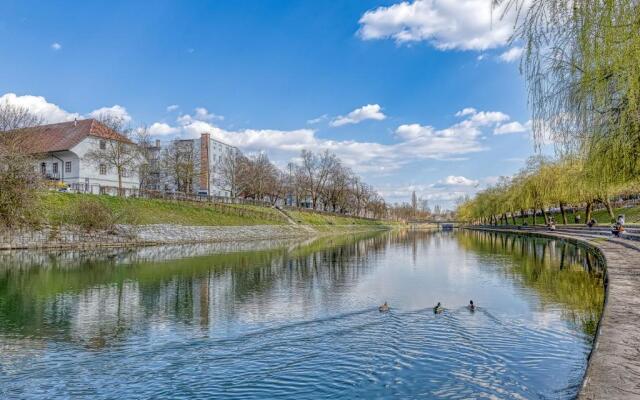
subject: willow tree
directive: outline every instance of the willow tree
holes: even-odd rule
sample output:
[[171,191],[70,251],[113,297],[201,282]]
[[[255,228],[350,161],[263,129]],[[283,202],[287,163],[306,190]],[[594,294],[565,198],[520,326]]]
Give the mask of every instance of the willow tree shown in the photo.
[[640,177],[640,62],[640,3],[636,0],[494,0],[494,5],[504,6],[505,12],[517,12],[518,16],[513,41],[525,44],[521,69],[527,81],[532,114],[533,130],[539,144],[551,139],[563,154],[570,153],[605,166],[599,172],[608,174],[607,181],[624,181]]

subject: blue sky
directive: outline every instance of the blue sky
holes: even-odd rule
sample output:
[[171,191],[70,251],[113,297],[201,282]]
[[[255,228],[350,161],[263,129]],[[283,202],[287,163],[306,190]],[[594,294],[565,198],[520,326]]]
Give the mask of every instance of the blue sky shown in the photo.
[[333,151],[391,201],[408,201],[413,190],[434,204],[450,206],[455,196],[476,191],[500,176],[513,174],[533,151],[527,124],[529,119],[524,82],[518,71],[518,46],[507,42],[514,19],[510,16],[500,19],[487,0],[344,1],[276,0],[218,1],[55,1],[3,0],[0,11],[0,99],[29,106],[53,122],[109,112],[126,116],[134,127],[144,123],[162,140],[197,135],[204,130],[249,152],[265,151],[280,166],[297,156],[302,148]]

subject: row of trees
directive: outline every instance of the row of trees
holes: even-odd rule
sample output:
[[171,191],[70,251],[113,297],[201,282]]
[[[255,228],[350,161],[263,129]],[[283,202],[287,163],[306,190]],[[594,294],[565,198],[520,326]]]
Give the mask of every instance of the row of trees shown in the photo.
[[640,3],[636,0],[587,0],[577,1],[555,0],[494,0],[494,5],[519,14],[513,39],[525,49],[520,67],[527,81],[532,112],[532,126],[538,147],[549,142],[555,144],[557,157],[553,160],[537,157],[531,158],[524,169],[514,176],[505,179],[458,206],[458,216],[471,221],[494,223],[525,214],[538,209],[546,223],[548,208],[557,208],[566,224],[566,207],[573,205],[584,206],[589,220],[594,204],[602,204],[613,219],[611,200],[614,196],[637,191],[640,177],[640,17]]
[[516,218],[533,215],[535,224],[536,215],[541,215],[543,223],[549,223],[549,210],[557,210],[563,223],[567,223],[567,210],[584,206],[587,220],[591,219],[594,206],[599,205],[604,207],[613,221],[614,217],[612,199],[634,193],[638,190],[638,183],[634,180],[623,183],[610,179],[607,174],[596,166],[576,157],[566,157],[558,159],[550,159],[540,156],[529,158],[525,168],[512,177],[501,177],[498,183],[480,192],[472,199],[468,199],[459,205],[457,211],[458,218],[471,222],[488,224],[507,223],[516,223]]

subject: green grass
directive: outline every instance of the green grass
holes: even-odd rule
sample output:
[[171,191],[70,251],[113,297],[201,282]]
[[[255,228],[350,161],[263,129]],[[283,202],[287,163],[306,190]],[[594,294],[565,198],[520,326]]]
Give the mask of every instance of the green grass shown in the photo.
[[[251,205],[229,205],[152,199],[130,198],[100,195],[47,192],[40,199],[41,214],[46,222],[56,225],[68,223],[73,210],[80,206],[81,202],[91,199],[98,201],[108,207],[115,215],[119,216],[118,222],[128,224],[170,224],[200,226],[278,225],[289,223],[285,217],[278,211],[270,207]],[[304,225],[325,226],[357,225],[370,226],[385,226],[384,222],[359,218],[345,217],[318,213],[310,211],[287,211],[291,218]]]
[[83,199],[94,199],[105,205],[114,213],[120,216],[120,223],[139,224],[170,224],[202,226],[272,225],[283,224],[287,223],[286,219],[277,211],[269,207],[216,205],[202,203],[133,198],[126,198],[104,195],[99,196],[93,195],[49,192],[42,196],[41,204],[42,214],[47,222],[54,224],[62,224],[68,222],[67,217],[73,209],[79,206]]

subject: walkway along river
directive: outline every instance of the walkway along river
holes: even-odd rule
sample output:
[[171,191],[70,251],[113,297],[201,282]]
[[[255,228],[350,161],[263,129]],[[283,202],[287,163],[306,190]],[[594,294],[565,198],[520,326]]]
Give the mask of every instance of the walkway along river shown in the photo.
[[[0,251],[0,398],[54,399],[59,398],[228,398],[247,399],[390,398],[429,398],[574,399],[580,388],[604,301],[603,273],[592,251],[561,241],[497,233],[462,231],[444,232],[400,231],[323,238],[319,240],[264,242],[241,247],[228,243],[82,251]],[[387,314],[378,312],[377,306],[387,300],[392,308]],[[441,301],[446,310],[436,315],[431,307]],[[471,298],[479,307],[474,313],[465,308]]]
[[528,230],[526,233],[520,230],[485,227],[479,229],[561,239],[590,246],[599,250],[605,260],[607,289],[605,305],[597,333],[597,339],[590,357],[579,398],[584,399],[640,399],[640,243],[622,239],[591,234],[588,230],[573,229],[568,232],[553,232],[543,229]]

